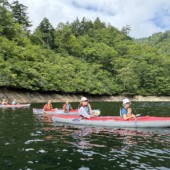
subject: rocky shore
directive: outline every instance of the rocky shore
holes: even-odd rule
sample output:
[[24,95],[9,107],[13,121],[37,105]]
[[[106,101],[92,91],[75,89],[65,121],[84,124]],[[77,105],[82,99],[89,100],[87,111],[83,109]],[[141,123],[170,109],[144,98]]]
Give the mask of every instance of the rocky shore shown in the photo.
[[[79,95],[73,94],[66,94],[48,93],[33,92],[25,91],[20,91],[10,90],[5,88],[1,88],[0,91],[0,100],[4,99],[2,98],[7,98],[10,103],[15,97],[20,103],[43,103],[49,100],[50,99],[54,102],[63,102],[67,99],[70,99],[71,102],[79,102],[81,97],[84,95],[77,94]],[[133,97],[127,97],[132,101],[138,101],[142,102],[146,101],[151,102],[170,102],[170,96],[135,96]],[[123,97],[124,98],[128,96],[90,96],[86,95],[86,96],[90,101],[94,101],[96,102],[100,101],[117,102],[122,101]]]

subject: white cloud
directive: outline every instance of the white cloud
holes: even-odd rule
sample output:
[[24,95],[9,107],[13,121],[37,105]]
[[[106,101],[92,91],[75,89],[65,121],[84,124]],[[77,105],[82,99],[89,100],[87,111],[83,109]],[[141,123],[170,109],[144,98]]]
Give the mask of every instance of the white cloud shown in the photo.
[[[34,29],[39,24],[45,16],[48,18],[55,28],[59,22],[64,22],[69,21],[71,22],[77,18],[81,19],[84,17],[93,20],[98,16],[103,22],[111,24],[120,30],[123,26],[130,25],[132,30],[131,31],[130,36],[137,38],[146,37],[151,35],[154,33],[164,31],[170,29],[170,22],[169,24],[170,16],[170,0],[88,0],[84,1],[78,0],[20,0],[18,1],[28,7],[28,11],[31,22],[32,21]],[[10,3],[13,0],[9,0]]]

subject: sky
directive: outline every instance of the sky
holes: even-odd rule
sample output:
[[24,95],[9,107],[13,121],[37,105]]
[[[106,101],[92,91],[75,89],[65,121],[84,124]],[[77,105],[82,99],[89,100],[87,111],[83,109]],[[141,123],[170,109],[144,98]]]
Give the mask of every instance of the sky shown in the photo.
[[[33,26],[31,29],[34,30],[40,23],[44,17],[48,18],[53,27],[56,28],[58,23],[62,22],[66,23],[67,21],[71,22],[78,18],[80,20],[84,17],[89,20],[94,21],[98,16],[101,21],[107,23],[105,24],[110,24],[120,30],[125,26],[129,25],[131,28],[129,35],[134,38],[141,38],[148,37],[155,33],[159,32],[163,32],[170,29],[170,0],[19,0],[20,3],[28,7],[27,13],[28,11],[29,20],[32,22]],[[7,1],[11,2],[14,0],[9,0]]]

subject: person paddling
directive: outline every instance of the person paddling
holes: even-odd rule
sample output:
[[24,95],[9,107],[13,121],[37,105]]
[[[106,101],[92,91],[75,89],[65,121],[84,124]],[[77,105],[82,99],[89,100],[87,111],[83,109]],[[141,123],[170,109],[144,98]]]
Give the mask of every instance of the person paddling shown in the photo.
[[50,100],[48,100],[47,104],[44,105],[43,110],[45,117],[48,122],[51,122],[51,116],[49,114],[48,115],[46,111],[52,111],[53,110],[52,101]]
[[44,111],[49,111],[53,109],[52,105],[52,101],[50,100],[48,100],[48,103],[44,105],[43,110]]
[[127,120],[131,118],[135,118],[136,117],[132,112],[131,106],[130,108],[131,102],[130,103],[129,99],[126,98],[124,99],[123,100],[123,106],[120,110],[120,116],[123,117],[124,120]]
[[83,117],[86,118],[95,117],[93,116],[97,116],[101,113],[99,112],[97,112],[93,113],[91,107],[92,106],[88,103],[88,99],[86,97],[82,97],[81,100],[78,110],[79,114]]
[[18,104],[16,99],[14,99],[11,104],[14,105]]
[[8,103],[9,102],[5,99],[2,100],[2,105],[7,105]]
[[70,103],[69,104],[69,100],[66,100],[65,104],[63,106],[63,111],[67,113],[68,112],[71,110],[73,110]]

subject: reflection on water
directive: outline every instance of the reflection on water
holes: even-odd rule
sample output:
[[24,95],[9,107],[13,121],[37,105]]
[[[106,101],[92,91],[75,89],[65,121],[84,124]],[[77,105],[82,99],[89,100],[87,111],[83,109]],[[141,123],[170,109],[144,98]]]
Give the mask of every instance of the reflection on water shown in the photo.
[[[167,168],[170,166],[168,162],[163,164],[164,161],[169,159],[170,151],[169,149],[170,135],[169,129],[127,129],[99,128],[87,127],[69,126],[58,124],[50,130],[56,132],[62,132],[65,137],[69,137],[69,141],[65,139],[64,142],[65,144],[72,145],[74,154],[81,154],[80,161],[94,161],[99,158],[104,161],[108,161],[108,165],[115,162],[115,161],[119,163],[115,168],[124,168],[128,166],[133,166],[133,168],[146,169],[161,169],[167,164]],[[156,168],[152,164],[158,164],[157,160],[161,166]],[[69,152],[69,150],[65,150],[65,152]],[[144,161],[146,163],[141,163]],[[72,137],[70,140],[70,136]]]
[[[13,110],[9,109],[4,110],[0,110],[0,169],[5,170],[13,169],[20,170],[54,170],[58,169],[65,170],[88,170],[119,169],[154,170],[166,170],[170,169],[169,156],[170,158],[170,133],[169,128],[159,129],[129,129],[107,128],[100,128],[77,126],[70,126],[62,124],[52,124],[44,117],[32,114],[31,108],[25,109],[17,109]],[[138,111],[150,113],[155,110],[166,116],[169,114],[169,103],[162,104],[150,103],[134,103],[134,108]],[[93,104],[103,110],[107,108],[111,105],[116,109],[122,104],[119,103],[105,103],[102,107],[100,102]],[[104,112],[110,113],[109,109]]]

